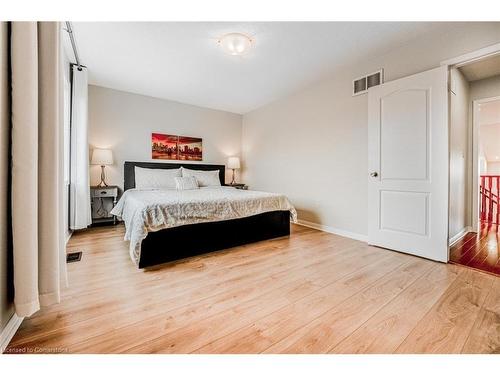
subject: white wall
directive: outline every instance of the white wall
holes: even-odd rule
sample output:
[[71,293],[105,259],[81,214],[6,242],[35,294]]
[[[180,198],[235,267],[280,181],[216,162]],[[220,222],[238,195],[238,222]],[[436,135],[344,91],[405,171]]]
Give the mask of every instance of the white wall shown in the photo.
[[470,159],[469,150],[470,141],[469,132],[469,83],[458,69],[451,69],[450,80],[451,85],[450,102],[450,179],[449,184],[450,188],[449,213],[449,238],[452,238],[463,231],[467,227],[471,225],[470,206],[471,202],[470,197],[470,176],[471,172],[468,160]]
[[500,24],[486,23],[463,26],[446,34],[427,34],[383,56],[376,57],[358,64],[340,69],[332,76],[300,92],[243,115],[243,158],[245,167],[243,179],[252,188],[280,192],[288,195],[297,208],[300,219],[360,235],[367,235],[367,95],[351,97],[351,82],[353,78],[384,68],[386,81],[434,68],[442,61],[500,41]]
[[470,83],[470,91],[471,101],[475,100],[493,97],[500,96],[500,75],[495,76],[481,80],[475,81]]
[[[500,97],[500,75],[476,81],[470,83],[470,110],[472,115],[472,109],[473,101],[483,99],[495,97]],[[479,154],[478,158],[479,168],[479,175],[484,174],[495,175],[500,174],[500,162],[492,161],[488,161],[484,152],[482,143],[493,140],[487,138],[488,135],[497,135],[494,133],[486,133],[484,127],[480,126],[479,133]],[[472,116],[469,116],[470,120],[470,125],[472,128]],[[495,126],[493,125],[489,125],[488,127]]]
[[487,166],[486,173],[488,175],[492,175],[499,176],[500,174],[500,162],[487,162]]
[[480,142],[479,143],[479,151],[478,160],[479,168],[478,166],[479,176],[486,174],[487,174],[488,168],[488,163]]
[[[114,155],[115,163],[111,166],[106,167],[108,184],[118,185],[123,189],[123,169],[124,161],[151,161],[151,132],[199,137],[203,139],[203,163],[212,164],[225,164],[228,156],[240,156],[241,150],[241,115],[193,106],[101,87],[89,85],[89,141],[91,149],[96,148],[112,148]],[[91,166],[91,184],[95,185],[99,182],[100,166]],[[230,175],[226,172],[226,180],[230,182]]]

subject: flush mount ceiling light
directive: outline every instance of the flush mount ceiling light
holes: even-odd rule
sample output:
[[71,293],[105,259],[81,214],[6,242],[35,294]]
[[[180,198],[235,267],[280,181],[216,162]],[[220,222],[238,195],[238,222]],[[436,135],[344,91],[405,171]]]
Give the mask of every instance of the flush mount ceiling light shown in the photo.
[[240,33],[230,33],[223,36],[218,40],[218,44],[230,55],[238,56],[243,55],[248,52],[253,42],[251,38],[244,34]]

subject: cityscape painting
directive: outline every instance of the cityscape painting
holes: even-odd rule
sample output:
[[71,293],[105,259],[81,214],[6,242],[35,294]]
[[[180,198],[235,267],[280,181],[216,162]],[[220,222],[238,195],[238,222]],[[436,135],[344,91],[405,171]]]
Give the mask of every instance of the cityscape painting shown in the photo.
[[178,160],[189,160],[202,161],[202,139],[198,138],[179,136],[177,145],[178,153]]
[[152,133],[151,143],[152,141],[152,158],[155,159],[178,160],[183,160],[202,161],[202,138],[196,138],[183,136],[171,135],[156,133]]

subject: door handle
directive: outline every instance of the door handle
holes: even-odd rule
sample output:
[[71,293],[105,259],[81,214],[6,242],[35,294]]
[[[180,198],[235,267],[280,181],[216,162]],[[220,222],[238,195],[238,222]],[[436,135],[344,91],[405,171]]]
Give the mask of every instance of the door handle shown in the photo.
[[369,174],[371,175],[369,176],[374,177],[378,177],[378,173],[377,172],[373,172]]

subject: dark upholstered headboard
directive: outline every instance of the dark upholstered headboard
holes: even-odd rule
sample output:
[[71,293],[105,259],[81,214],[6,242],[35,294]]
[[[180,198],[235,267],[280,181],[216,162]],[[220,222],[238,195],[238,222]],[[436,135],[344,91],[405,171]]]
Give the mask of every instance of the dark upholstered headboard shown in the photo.
[[168,163],[148,162],[140,162],[126,161],[124,164],[124,191],[130,189],[135,188],[135,171],[134,167],[148,168],[153,169],[174,169],[182,167],[189,169],[198,170],[210,171],[211,170],[219,170],[219,178],[222,186],[225,184],[225,165],[197,164]]

